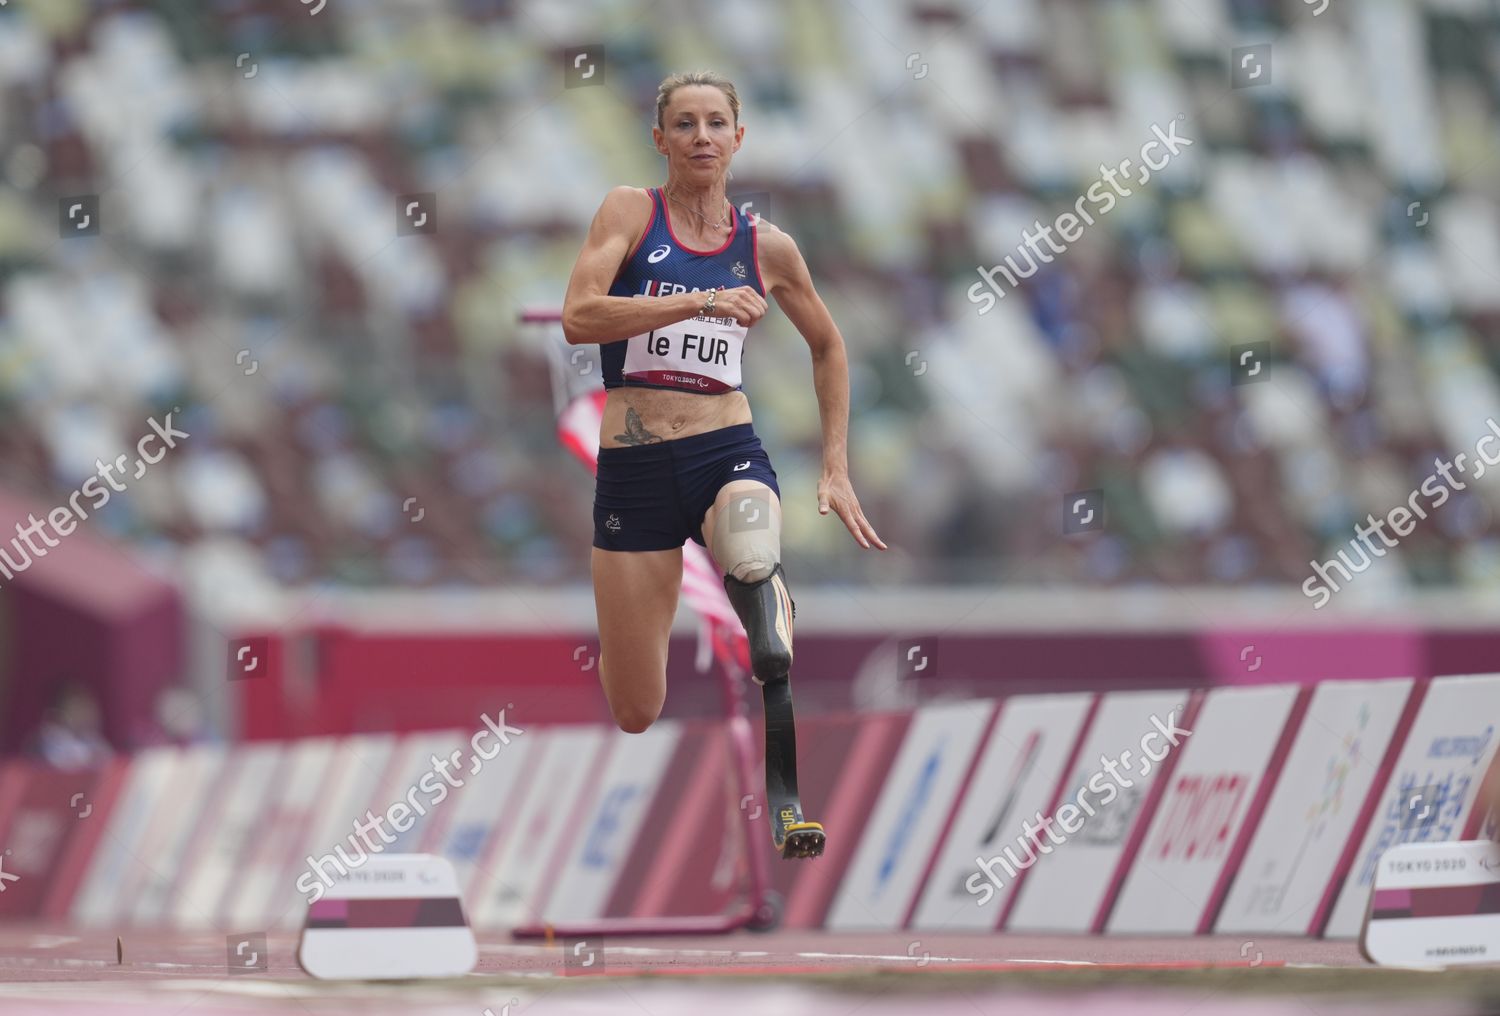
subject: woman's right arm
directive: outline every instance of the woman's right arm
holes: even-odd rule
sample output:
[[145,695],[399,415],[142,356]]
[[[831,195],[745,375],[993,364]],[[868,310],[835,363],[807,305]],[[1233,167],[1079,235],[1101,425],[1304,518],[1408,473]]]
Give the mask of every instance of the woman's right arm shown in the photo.
[[702,308],[706,295],[690,292],[655,298],[617,297],[606,295],[623,264],[649,223],[652,205],[648,194],[636,188],[621,186],[610,191],[596,214],[569,281],[562,313],[562,326],[568,344],[605,343],[637,335],[693,316]]

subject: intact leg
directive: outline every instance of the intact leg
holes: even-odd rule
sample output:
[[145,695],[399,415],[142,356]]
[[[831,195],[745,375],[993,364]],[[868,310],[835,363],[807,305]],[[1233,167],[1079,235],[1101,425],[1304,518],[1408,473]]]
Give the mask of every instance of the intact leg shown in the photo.
[[775,848],[785,857],[819,856],[823,851],[826,837],[820,824],[803,820],[798,790],[795,727],[790,680],[795,609],[779,559],[780,505],[775,491],[760,481],[744,480],[725,484],[705,516],[702,531],[724,576],[726,592],[747,633],[753,678],[762,688],[766,719],[766,782]]
[[676,613],[682,578],[682,549],[630,552],[592,548],[591,566],[600,636],[599,676],[615,722],[625,732],[638,733],[648,728],[660,714],[666,694],[666,667],[670,630]]

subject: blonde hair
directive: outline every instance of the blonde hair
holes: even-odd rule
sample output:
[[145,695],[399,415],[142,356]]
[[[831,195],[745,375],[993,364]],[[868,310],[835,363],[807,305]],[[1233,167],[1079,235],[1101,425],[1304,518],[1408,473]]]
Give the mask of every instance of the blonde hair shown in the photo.
[[679,88],[689,86],[705,85],[719,88],[727,98],[737,126],[741,105],[735,86],[724,77],[713,71],[705,70],[672,74],[665,78],[659,86],[656,106],[657,112],[657,127],[664,129],[664,114],[672,94]]

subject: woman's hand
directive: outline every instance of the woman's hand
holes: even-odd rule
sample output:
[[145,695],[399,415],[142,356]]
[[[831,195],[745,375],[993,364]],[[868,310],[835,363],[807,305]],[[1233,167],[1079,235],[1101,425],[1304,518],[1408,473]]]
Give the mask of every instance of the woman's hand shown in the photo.
[[820,515],[826,515],[831,508],[844,523],[856,540],[867,549],[871,549],[872,544],[882,550],[889,549],[863,514],[846,471],[830,472],[825,471],[820,480],[817,493]]
[[730,289],[721,289],[715,298],[714,315],[734,318],[738,323],[747,327],[756,323],[767,311],[767,302],[753,287],[743,286]]

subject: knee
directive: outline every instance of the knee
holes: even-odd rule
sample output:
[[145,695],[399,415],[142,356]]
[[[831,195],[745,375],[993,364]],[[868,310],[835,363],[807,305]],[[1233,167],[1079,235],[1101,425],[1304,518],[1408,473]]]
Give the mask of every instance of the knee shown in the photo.
[[[658,677],[657,682],[662,688],[662,694],[644,695],[611,694],[612,683],[605,679],[605,662],[602,650],[598,661],[600,681],[605,691],[612,717],[619,728],[626,733],[641,733],[648,729],[659,716],[664,704],[664,680]],[[650,682],[626,682],[625,687],[648,688],[652,686]]]
[[611,710],[615,722],[623,732],[633,734],[643,733],[653,724],[660,714],[661,708],[659,704],[653,708],[636,703],[616,705],[612,703]]
[[627,708],[627,710],[615,710],[615,725],[627,734],[644,734],[655,721],[655,717],[660,716],[662,710],[643,710],[643,708]]

